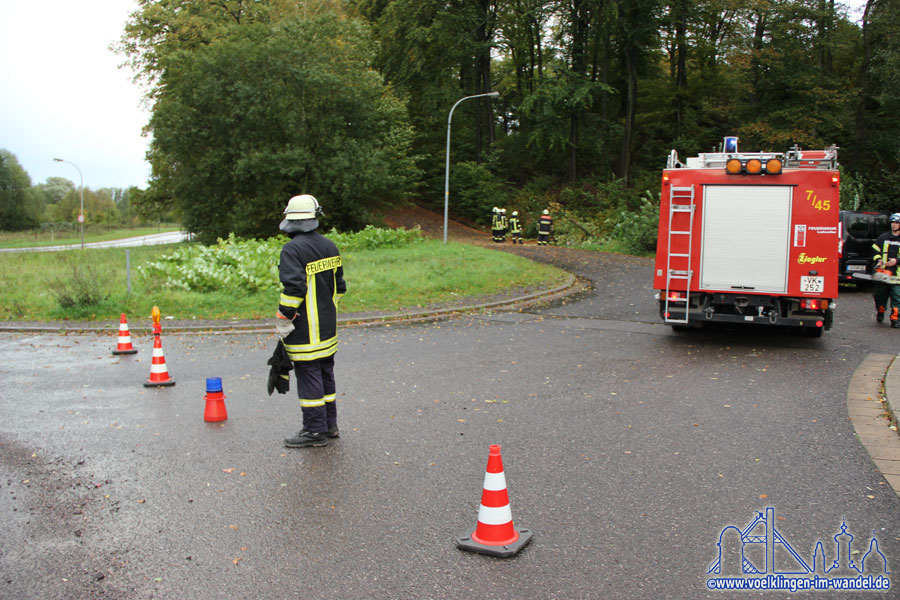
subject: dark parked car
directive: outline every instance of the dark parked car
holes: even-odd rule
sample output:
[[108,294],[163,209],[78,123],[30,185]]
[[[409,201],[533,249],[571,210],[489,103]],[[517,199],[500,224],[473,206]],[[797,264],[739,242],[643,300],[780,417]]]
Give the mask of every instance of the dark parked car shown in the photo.
[[872,246],[879,235],[890,230],[887,214],[872,212],[850,211],[840,211],[840,220],[841,250],[839,262],[839,281],[860,284],[866,283],[853,278],[853,273],[863,273],[871,275],[873,271],[872,258],[873,250]]

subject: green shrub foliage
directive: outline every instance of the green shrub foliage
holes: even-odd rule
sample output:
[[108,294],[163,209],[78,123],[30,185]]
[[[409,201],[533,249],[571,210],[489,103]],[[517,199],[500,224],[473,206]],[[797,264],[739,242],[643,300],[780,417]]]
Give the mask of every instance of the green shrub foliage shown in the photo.
[[[289,240],[284,236],[260,240],[255,239],[239,240],[232,234],[226,239],[219,239],[216,244],[207,246],[196,244],[185,245],[155,261],[138,269],[150,287],[159,286],[164,288],[206,292],[225,290],[256,292],[280,289],[278,264],[281,248]],[[410,230],[398,229],[387,230],[367,226],[364,230],[354,233],[340,233],[333,231],[327,235],[338,245],[342,253],[383,248],[397,248],[424,240],[419,229]]]

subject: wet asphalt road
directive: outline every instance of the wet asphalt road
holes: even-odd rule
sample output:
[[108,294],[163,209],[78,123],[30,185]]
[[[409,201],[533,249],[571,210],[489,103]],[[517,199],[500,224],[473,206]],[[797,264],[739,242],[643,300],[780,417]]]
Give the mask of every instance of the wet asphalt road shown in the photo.
[[[137,356],[113,358],[114,336],[0,334],[0,461],[3,489],[0,500],[4,537],[0,558],[0,596],[23,598],[719,598],[705,587],[720,532],[729,524],[742,528],[768,506],[774,507],[779,531],[810,564],[816,542],[822,541],[829,564],[836,557],[833,538],[844,520],[855,537],[853,549],[866,553],[873,530],[893,570],[900,564],[900,502],[855,438],[847,416],[846,399],[849,377],[868,353],[897,354],[900,333],[873,322],[869,295],[843,288],[835,328],[819,340],[761,330],[674,333],[658,321],[649,260],[529,246],[516,251],[543,257],[593,281],[593,289],[561,303],[514,312],[496,312],[431,323],[342,329],[336,369],[342,437],[324,449],[284,449],[280,440],[300,427],[295,394],[266,396],[267,359],[275,345],[272,334],[208,335],[162,333],[165,357],[176,386],[158,391],[141,386],[149,375],[151,339],[136,335]],[[475,528],[489,444],[500,444],[515,524],[535,531],[533,542],[512,560],[457,551],[454,539]],[[205,377],[223,377],[229,420],[218,424],[203,422]],[[791,560],[781,551],[777,565]]]

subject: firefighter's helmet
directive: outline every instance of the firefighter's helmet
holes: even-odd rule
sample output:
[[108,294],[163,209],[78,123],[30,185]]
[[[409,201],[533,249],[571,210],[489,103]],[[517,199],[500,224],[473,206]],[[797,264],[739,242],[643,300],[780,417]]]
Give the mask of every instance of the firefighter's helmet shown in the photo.
[[302,220],[315,219],[321,212],[321,208],[316,198],[308,194],[293,196],[289,201],[284,211],[285,220]]
[[494,206],[492,212],[495,213],[499,213],[499,208]]
[[317,217],[322,214],[322,210],[316,198],[308,194],[293,196],[289,201],[284,211],[284,218],[279,225],[279,230],[290,236],[293,236],[299,233],[308,233],[317,229],[319,225]]
[[505,214],[506,213],[506,209],[505,208],[501,208],[500,210],[501,214]]
[[518,211],[513,211],[511,215],[515,217],[518,216]]
[[890,215],[889,220],[891,222],[900,222],[900,213],[894,213]]
[[548,215],[550,214],[548,209],[544,209],[542,214],[544,215]]

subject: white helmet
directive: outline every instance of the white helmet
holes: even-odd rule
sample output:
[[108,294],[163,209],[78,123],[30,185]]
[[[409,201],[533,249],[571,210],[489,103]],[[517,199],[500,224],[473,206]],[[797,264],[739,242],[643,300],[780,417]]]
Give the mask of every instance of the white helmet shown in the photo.
[[544,215],[549,215],[549,211],[548,209],[544,209],[543,212]]
[[497,207],[493,207],[493,211],[491,212],[495,213],[499,213],[499,208]]
[[506,209],[505,208],[501,208],[501,210],[500,208],[501,214],[505,214],[506,213]]
[[512,214],[512,216],[518,216],[518,211],[513,211]]
[[321,212],[321,208],[316,198],[308,194],[293,196],[289,201],[284,211],[285,220],[302,220],[315,219]]

